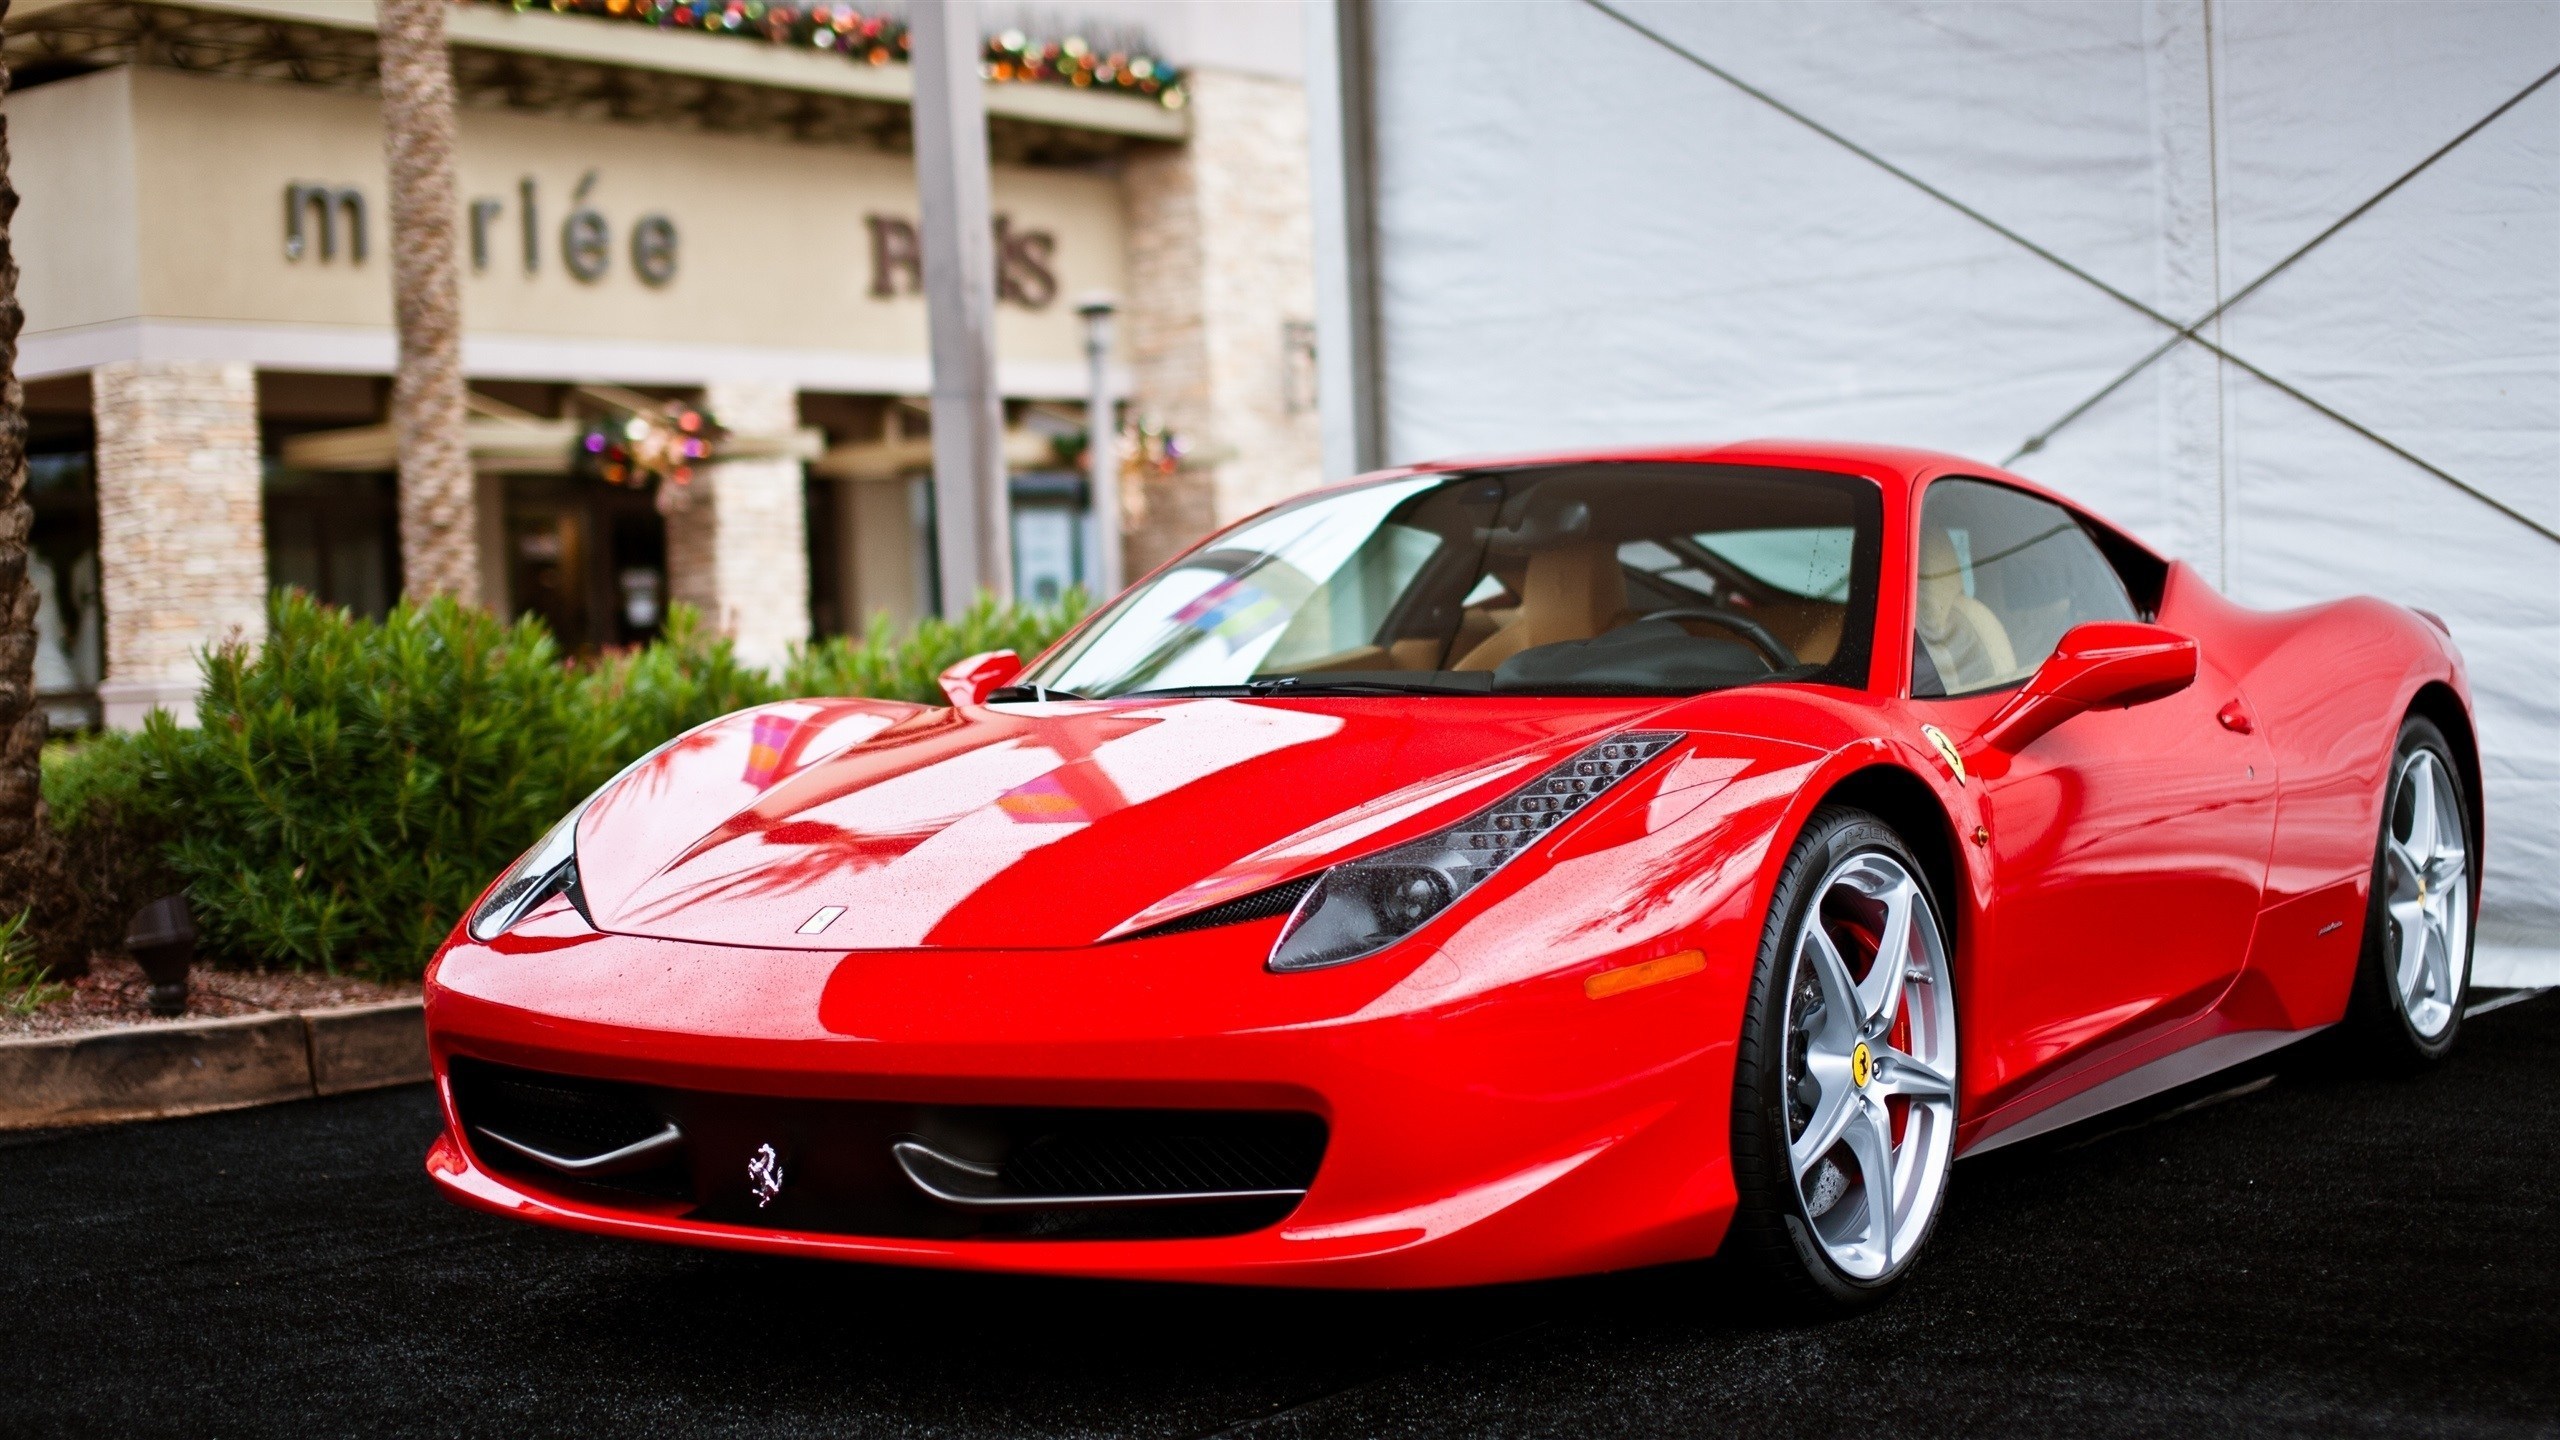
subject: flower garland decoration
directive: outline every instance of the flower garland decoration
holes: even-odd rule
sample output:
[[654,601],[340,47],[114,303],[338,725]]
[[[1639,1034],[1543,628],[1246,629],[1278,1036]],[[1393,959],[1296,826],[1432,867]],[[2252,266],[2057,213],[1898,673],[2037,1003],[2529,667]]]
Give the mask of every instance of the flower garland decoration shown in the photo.
[[[1125,419],[1114,438],[1118,474],[1123,483],[1176,474],[1190,454],[1190,445],[1170,427],[1150,419]],[[1062,468],[1084,469],[1090,437],[1087,431],[1080,430],[1051,437],[1051,450]]]
[[1170,476],[1180,469],[1189,451],[1184,439],[1167,426],[1151,420],[1125,423],[1121,430],[1122,474],[1125,479],[1141,479],[1151,476]]
[[699,407],[671,400],[655,410],[634,410],[590,420],[578,441],[578,464],[608,483],[638,489],[690,486],[696,465],[709,455],[713,444],[724,431]]
[[[777,45],[830,51],[872,66],[910,61],[908,25],[896,16],[865,12],[846,5],[769,3],[765,0],[480,0],[522,11],[535,8],[670,29],[739,36]],[[1078,35],[1043,41],[1011,29],[986,39],[979,68],[986,79],[1000,83],[1041,83],[1124,93],[1153,100],[1168,109],[1181,109],[1187,102],[1180,70],[1158,57],[1121,51],[1099,51]]]

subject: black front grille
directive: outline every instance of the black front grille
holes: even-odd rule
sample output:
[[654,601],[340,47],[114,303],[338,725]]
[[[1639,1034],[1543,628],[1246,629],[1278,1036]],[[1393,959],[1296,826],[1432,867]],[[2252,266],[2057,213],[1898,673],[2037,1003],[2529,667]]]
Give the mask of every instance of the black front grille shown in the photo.
[[[472,1152],[484,1164],[543,1189],[591,1204],[775,1229],[890,1237],[1154,1238],[1238,1234],[1279,1222],[1314,1178],[1327,1142],[1323,1119],[1308,1113],[972,1106],[751,1096],[614,1082],[530,1071],[458,1057],[450,1063],[456,1109]],[[897,1163],[892,1146],[917,1141],[968,1164],[996,1169],[1003,1190],[1038,1203],[979,1210],[930,1197]],[[490,1131],[552,1155],[578,1159],[604,1154],[661,1133],[670,1122],[682,1130],[683,1145],[646,1173],[580,1179],[488,1139]],[[1256,1198],[1118,1208],[1078,1198],[1218,1194],[1238,1191],[1282,1192]],[[784,1178],[779,1191],[759,1201],[749,1169],[769,1146]]]
[[1319,879],[1320,875],[1310,875],[1224,902],[1132,933],[1126,939],[1143,939],[1235,924],[1289,914]]
[[1216,1116],[1211,1126],[1185,1125],[1181,1120],[1149,1127],[1073,1130],[1043,1135],[1020,1147],[1005,1162],[1001,1174],[1007,1188],[1022,1195],[1136,1195],[1305,1189],[1311,1181],[1324,1145],[1322,1124],[1307,1116]]

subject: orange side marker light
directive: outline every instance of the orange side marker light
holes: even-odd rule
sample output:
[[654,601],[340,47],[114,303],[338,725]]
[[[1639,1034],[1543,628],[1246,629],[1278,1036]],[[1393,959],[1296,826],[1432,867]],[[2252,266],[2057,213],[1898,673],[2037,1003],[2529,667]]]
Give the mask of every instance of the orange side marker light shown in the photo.
[[1586,997],[1597,1000],[1699,973],[1706,968],[1706,958],[1701,950],[1691,949],[1666,956],[1601,972],[1588,977],[1584,983]]

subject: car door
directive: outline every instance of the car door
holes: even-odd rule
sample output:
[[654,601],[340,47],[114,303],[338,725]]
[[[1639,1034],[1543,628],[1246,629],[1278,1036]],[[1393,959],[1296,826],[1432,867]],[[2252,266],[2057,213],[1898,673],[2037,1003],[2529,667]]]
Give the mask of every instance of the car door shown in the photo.
[[[2235,682],[2207,649],[2193,686],[2146,705],[2083,713],[1967,781],[1980,789],[1992,902],[1974,943],[1966,1050],[1977,1114],[1987,1115],[2054,1076],[2104,1061],[2201,1015],[2241,972],[2262,895],[2274,817],[2275,773],[2264,739],[2251,732]],[[1914,614],[1913,709],[1961,746],[2079,623],[2142,618],[2123,581],[2079,519],[2053,502],[1984,481],[1947,477],[1924,492]]]

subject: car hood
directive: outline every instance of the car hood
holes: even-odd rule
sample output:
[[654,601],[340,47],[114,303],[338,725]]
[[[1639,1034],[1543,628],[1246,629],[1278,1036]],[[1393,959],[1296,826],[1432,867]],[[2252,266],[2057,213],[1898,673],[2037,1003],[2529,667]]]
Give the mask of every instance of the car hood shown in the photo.
[[1065,948],[1103,941],[1312,871],[1476,809],[1597,737],[1661,708],[1661,701],[1184,699],[935,709],[864,700],[786,702],[728,716],[673,742],[596,798],[579,824],[578,867],[587,912],[603,930],[710,943],[834,951],[926,947]]

